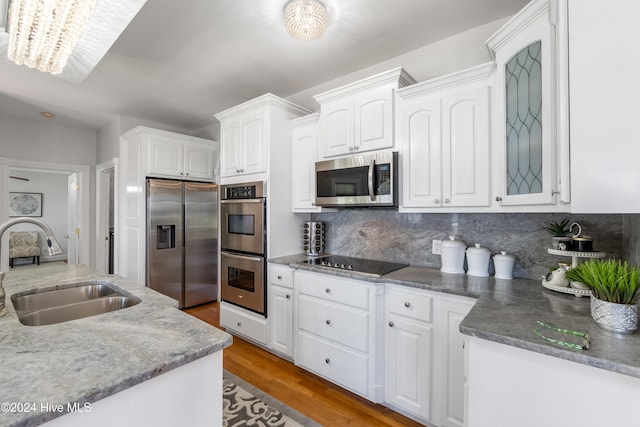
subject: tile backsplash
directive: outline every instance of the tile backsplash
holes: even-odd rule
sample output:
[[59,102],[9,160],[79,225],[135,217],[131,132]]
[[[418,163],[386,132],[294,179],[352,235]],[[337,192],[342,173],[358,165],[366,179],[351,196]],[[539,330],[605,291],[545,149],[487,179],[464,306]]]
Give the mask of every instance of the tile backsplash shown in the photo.
[[[432,254],[432,241],[448,239],[448,235],[455,235],[469,246],[478,243],[491,250],[492,255],[504,250],[515,257],[514,278],[539,278],[559,262],[571,262],[570,258],[560,257],[548,254],[547,250],[551,245],[551,235],[542,227],[547,220],[559,221],[569,214],[530,213],[494,214],[411,214],[388,210],[366,209],[346,209],[330,213],[313,214],[312,220],[326,222],[326,253],[397,262],[440,268],[440,256]],[[640,234],[640,220],[638,215],[598,214],[570,215],[572,220],[580,224],[584,233],[594,238],[594,250],[606,252],[608,257],[621,258],[632,246],[622,234],[627,231],[634,242]],[[493,264],[489,268],[493,274]],[[634,246],[636,252],[640,249]]]

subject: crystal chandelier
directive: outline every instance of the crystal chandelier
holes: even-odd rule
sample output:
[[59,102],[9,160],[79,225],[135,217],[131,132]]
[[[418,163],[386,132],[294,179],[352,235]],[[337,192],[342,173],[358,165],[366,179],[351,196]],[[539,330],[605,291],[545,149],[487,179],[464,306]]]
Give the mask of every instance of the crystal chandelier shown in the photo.
[[19,65],[23,65],[53,74],[60,74],[66,64],[69,57],[79,40],[95,8],[96,0],[12,0],[9,7],[8,16],[9,42],[8,47],[8,58]]
[[293,36],[302,40],[313,40],[319,38],[323,33],[326,27],[327,21],[327,11],[324,5],[318,0],[291,0],[286,5],[284,9],[284,18],[287,31]]

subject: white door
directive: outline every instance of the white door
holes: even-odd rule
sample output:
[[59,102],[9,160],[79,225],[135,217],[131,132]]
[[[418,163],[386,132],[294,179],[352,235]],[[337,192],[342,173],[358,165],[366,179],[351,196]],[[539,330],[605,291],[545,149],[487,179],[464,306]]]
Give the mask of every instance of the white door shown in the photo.
[[80,239],[79,208],[80,204],[79,199],[79,191],[80,189],[78,175],[76,172],[68,176],[68,219],[67,232],[68,243],[67,247],[68,253],[67,264],[79,264],[80,244]]

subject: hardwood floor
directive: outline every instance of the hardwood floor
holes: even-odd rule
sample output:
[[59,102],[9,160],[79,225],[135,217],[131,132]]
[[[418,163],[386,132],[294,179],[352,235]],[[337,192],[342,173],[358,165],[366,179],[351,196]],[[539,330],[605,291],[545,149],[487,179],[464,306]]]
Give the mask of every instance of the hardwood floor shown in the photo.
[[[339,426],[410,426],[420,426],[421,424],[392,411],[383,406],[372,403],[294,365],[234,335],[234,342],[232,346],[224,350],[223,361],[224,368],[272,396],[323,425],[328,427]],[[214,326],[219,327],[219,303],[215,302],[187,309],[186,312]]]

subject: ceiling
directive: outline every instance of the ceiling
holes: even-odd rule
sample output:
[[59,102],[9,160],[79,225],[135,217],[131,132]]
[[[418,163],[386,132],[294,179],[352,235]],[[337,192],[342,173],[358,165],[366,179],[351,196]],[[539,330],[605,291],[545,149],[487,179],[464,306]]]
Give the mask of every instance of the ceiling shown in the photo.
[[329,21],[327,32],[317,41],[300,41],[293,38],[284,29],[282,12],[287,0],[148,0],[89,76],[78,84],[2,60],[0,66],[0,114],[12,117],[35,118],[42,111],[52,111],[61,120],[78,125],[99,129],[115,116],[124,115],[193,132],[215,122],[213,114],[268,92],[285,97],[358,70],[365,68],[474,27],[513,15],[530,0],[322,0],[328,9]]

